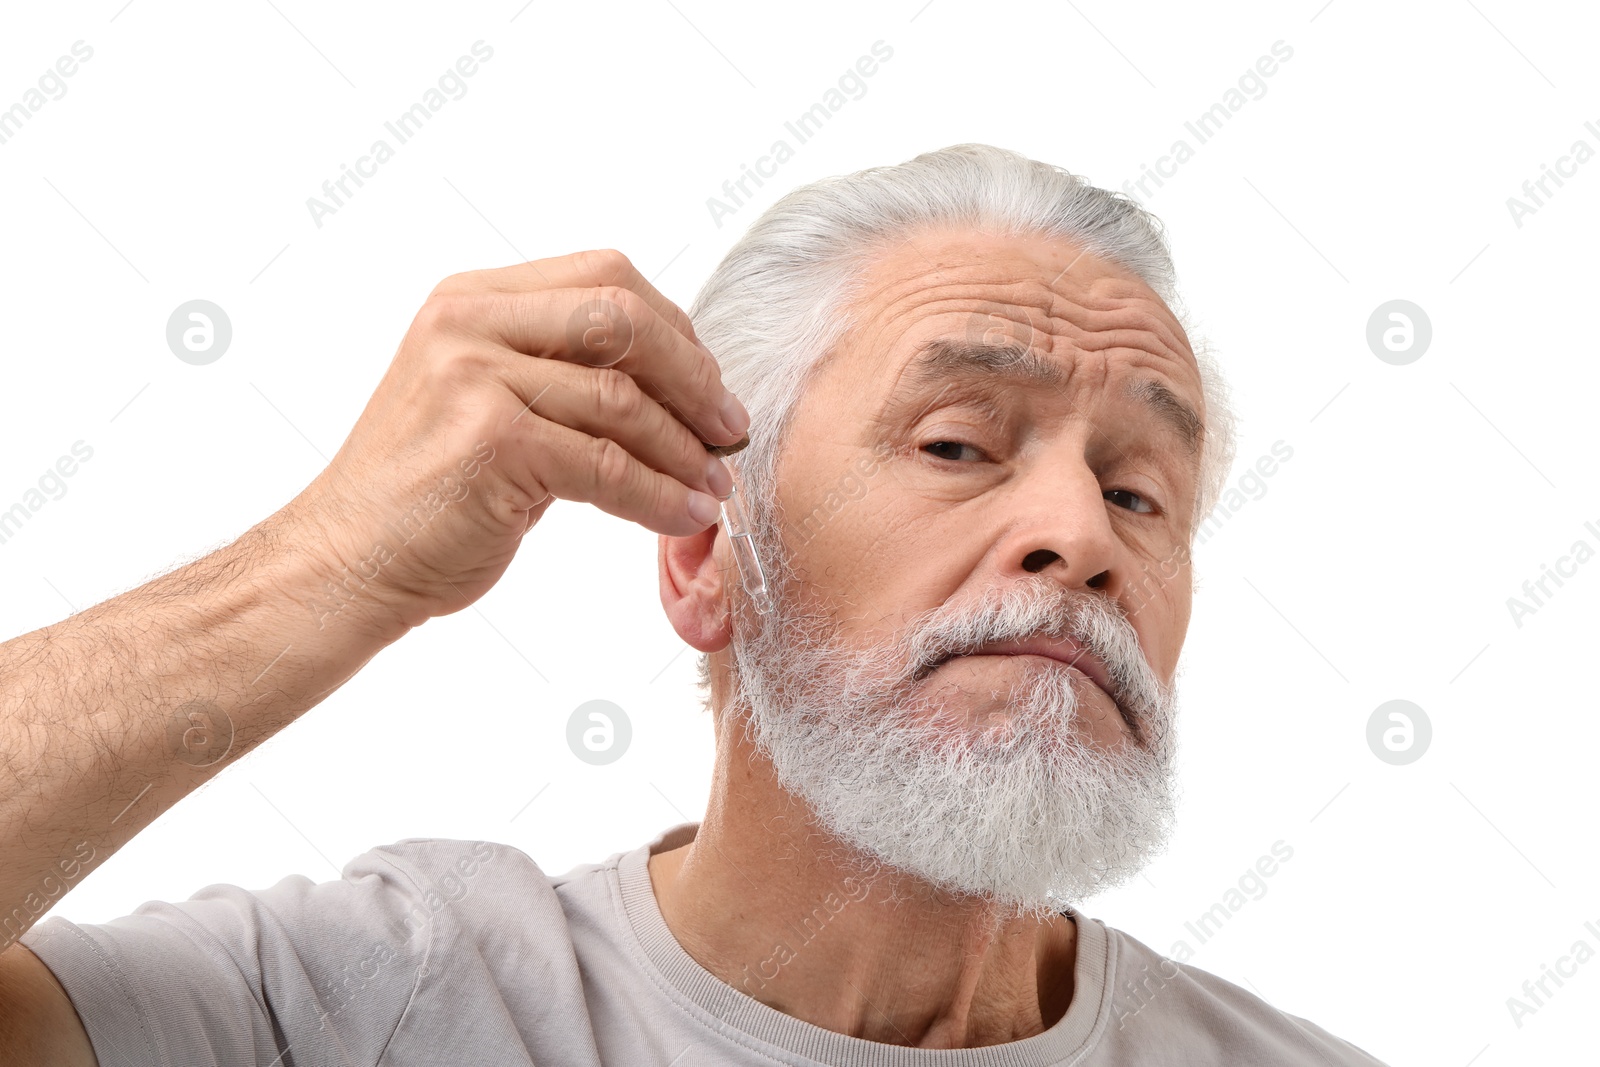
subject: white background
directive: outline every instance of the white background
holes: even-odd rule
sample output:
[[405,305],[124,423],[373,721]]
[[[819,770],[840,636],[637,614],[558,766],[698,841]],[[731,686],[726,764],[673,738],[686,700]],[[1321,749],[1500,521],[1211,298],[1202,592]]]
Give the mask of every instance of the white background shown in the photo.
[[[1505,602],[1600,521],[1593,462],[1596,159],[1517,227],[1505,202],[1581,137],[1599,149],[1593,17],[1576,4],[1311,2],[1214,5],[813,2],[783,10],[712,0],[643,0],[591,10],[556,4],[340,5],[103,0],[12,9],[0,42],[0,108],[12,104],[79,39],[95,54],[0,152],[5,322],[0,509],[11,506],[80,438],[94,455],[0,552],[0,633],[20,635],[225,544],[299,492],[345,437],[428,290],[448,273],[614,245],[682,306],[753,216],[793,185],[974,139],[1010,147],[1116,187],[1137,175],[1281,39],[1294,55],[1148,202],[1169,226],[1186,298],[1220,352],[1244,420],[1235,476],[1282,439],[1294,455],[1197,553],[1202,579],[1184,663],[1183,818],[1174,847],[1139,880],[1088,909],[1165,953],[1186,938],[1201,966],[1396,1063],[1497,1066],[1590,1055],[1600,962],[1589,963],[1518,1027],[1505,1002],[1600,922],[1600,874],[1592,844],[1596,698],[1576,666],[1593,650],[1600,561],[1587,564],[1519,628]],[[294,871],[322,881],[360,851],[403,837],[436,835],[510,842],[554,873],[631,847],[703,810],[713,743],[692,687],[693,660],[658,606],[653,533],[565,501],[547,513],[506,578],[474,608],[417,630],[303,719],[172,810],[80,885],[54,913],[93,923],[221,881],[259,889]],[[481,38],[495,53],[454,100],[319,229],[305,202]],[[750,203],[717,227],[705,204],[882,39],[894,55]],[[601,768],[574,759],[563,737],[572,708],[598,697],[625,707],[635,734],[625,758]],[[216,301],[233,320],[232,348],[208,367],[180,363],[165,345],[168,314],[195,297]],[[1419,703],[1434,725],[1430,750],[1408,767],[1381,763],[1365,742],[1371,711],[1394,697]],[[1373,308],[1396,297],[1417,302],[1432,320],[1432,347],[1410,366],[1381,363],[1364,340]],[[1204,946],[1185,931],[1281,838],[1294,857]]]

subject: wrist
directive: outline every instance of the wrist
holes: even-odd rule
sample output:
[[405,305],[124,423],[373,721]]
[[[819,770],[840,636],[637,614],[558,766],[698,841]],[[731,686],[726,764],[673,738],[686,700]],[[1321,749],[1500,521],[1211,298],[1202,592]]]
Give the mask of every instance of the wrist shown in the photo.
[[366,653],[362,660],[408,633],[421,619],[411,622],[374,580],[377,576],[372,561],[351,559],[327,526],[306,508],[286,508],[252,530],[254,543],[246,548],[254,564],[250,571],[261,595],[273,601],[289,632],[316,644],[336,646],[351,643]]

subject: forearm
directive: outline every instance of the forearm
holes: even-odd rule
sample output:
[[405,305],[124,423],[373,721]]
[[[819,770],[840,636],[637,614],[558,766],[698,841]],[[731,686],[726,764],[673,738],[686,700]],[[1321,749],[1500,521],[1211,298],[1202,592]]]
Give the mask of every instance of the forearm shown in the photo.
[[91,870],[178,800],[322,700],[407,628],[391,614],[351,593],[327,589],[334,570],[298,546],[304,534],[276,515],[223,549],[63,621],[0,644],[0,949],[9,944]]

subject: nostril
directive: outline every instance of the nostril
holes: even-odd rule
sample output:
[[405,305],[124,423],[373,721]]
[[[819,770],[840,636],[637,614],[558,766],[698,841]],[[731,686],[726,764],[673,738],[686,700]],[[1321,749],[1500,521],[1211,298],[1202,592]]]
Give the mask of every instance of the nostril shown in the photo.
[[1090,588],[1098,590],[1104,588],[1109,580],[1109,571],[1102,571],[1087,581],[1086,585]]
[[1041,549],[1029,553],[1022,562],[1022,567],[1030,573],[1037,573],[1043,570],[1051,564],[1061,558],[1057,552],[1045,549]]

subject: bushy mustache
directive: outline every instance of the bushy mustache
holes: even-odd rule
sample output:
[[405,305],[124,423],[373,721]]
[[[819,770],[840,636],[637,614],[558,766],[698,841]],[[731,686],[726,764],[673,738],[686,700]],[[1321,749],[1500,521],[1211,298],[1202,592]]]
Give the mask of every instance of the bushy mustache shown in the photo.
[[971,654],[994,642],[1037,638],[1072,641],[1105,664],[1110,677],[1110,691],[1137,741],[1146,742],[1145,732],[1151,729],[1152,710],[1161,700],[1166,690],[1144,656],[1136,631],[1112,598],[1076,592],[1042,580],[993,591],[973,602],[940,605],[903,629],[897,644],[901,662],[908,666],[903,681],[913,685],[926,679],[937,667],[955,657]]

